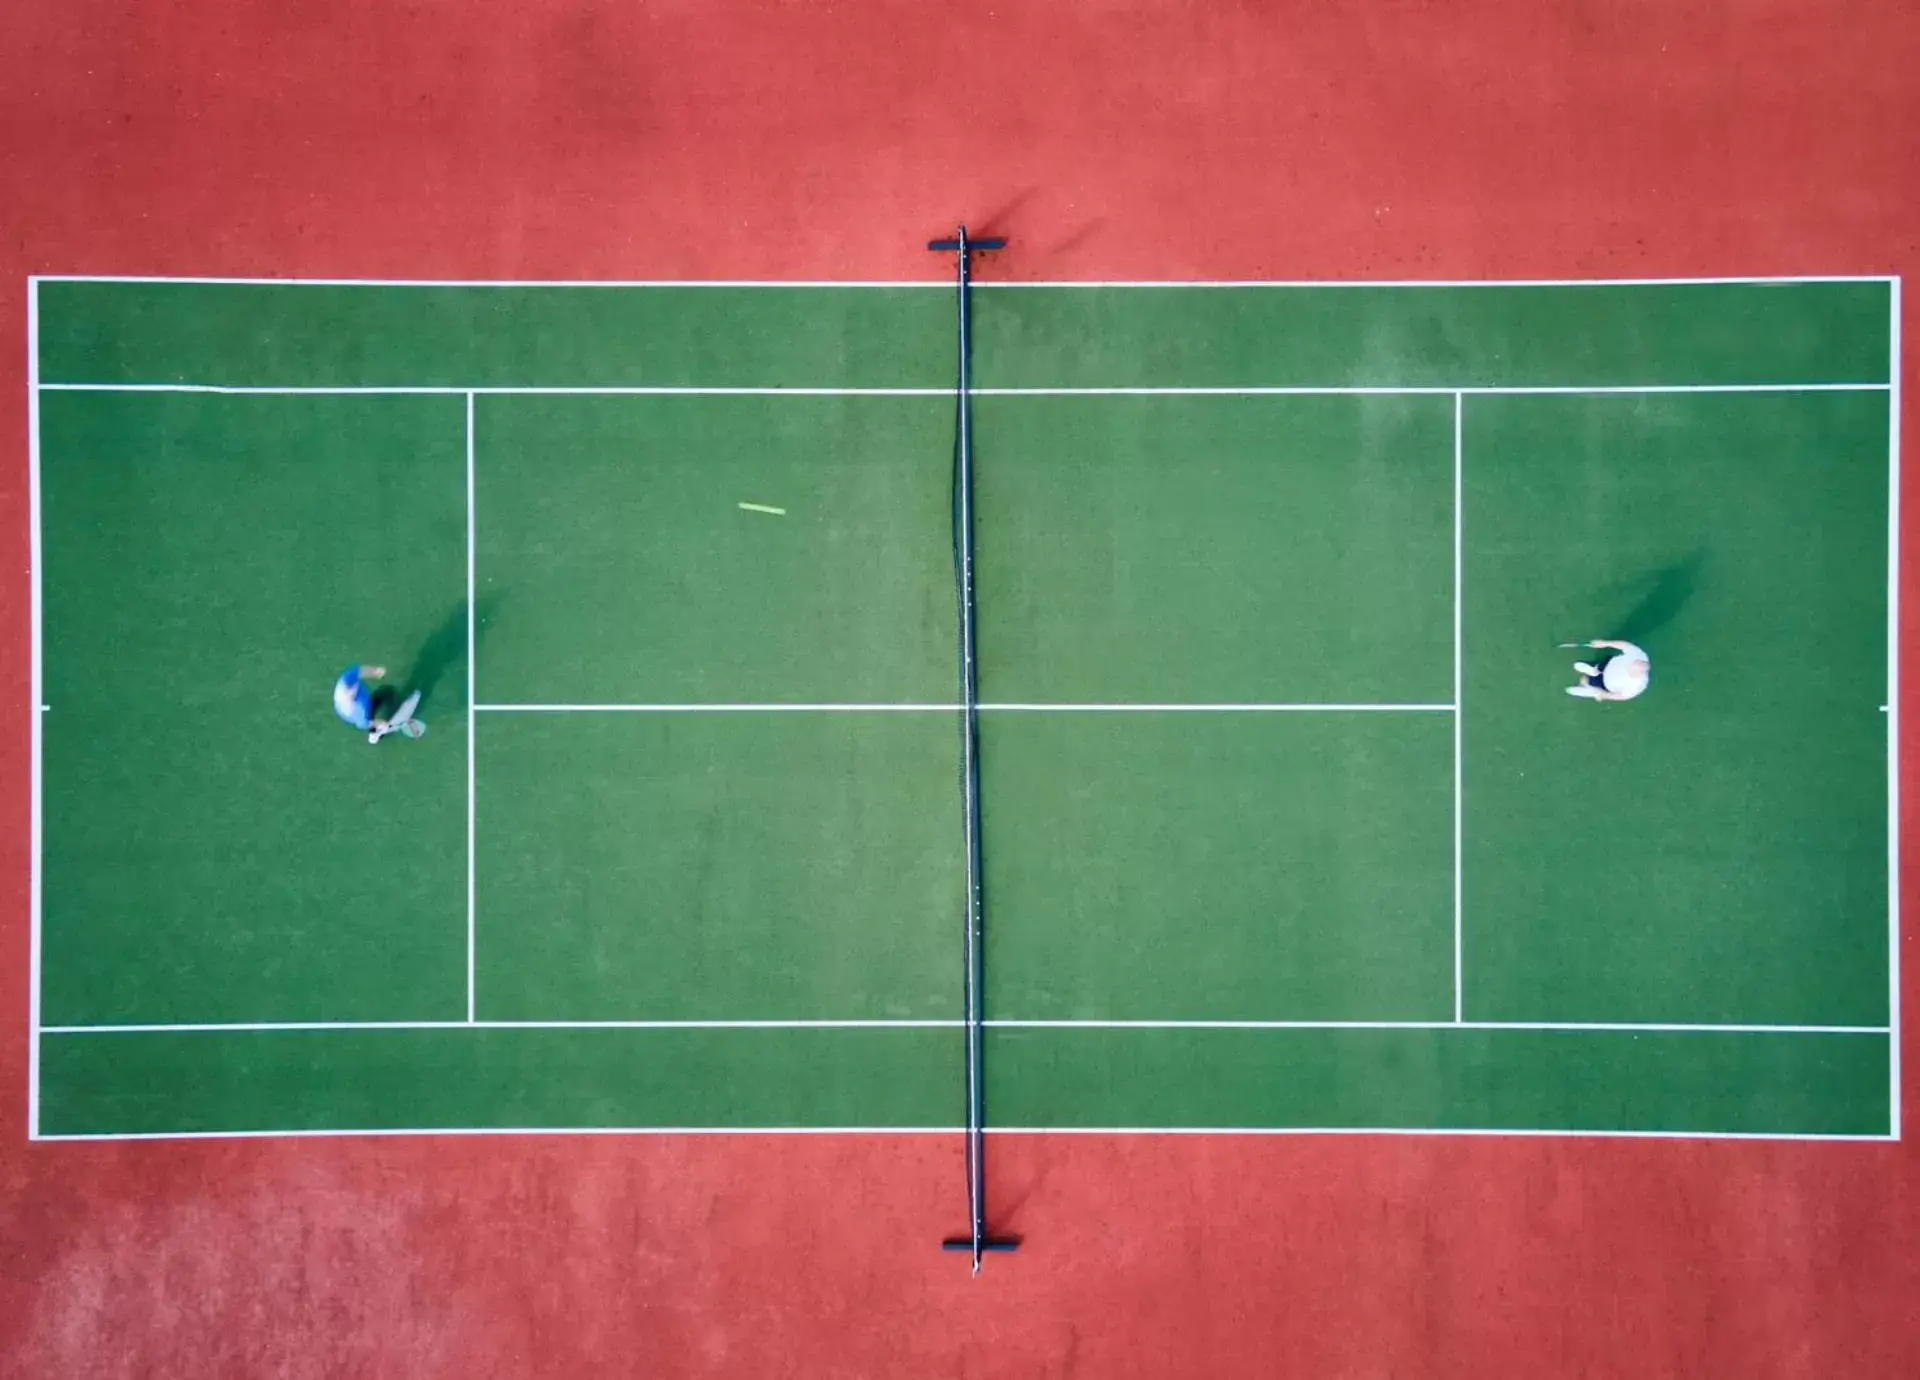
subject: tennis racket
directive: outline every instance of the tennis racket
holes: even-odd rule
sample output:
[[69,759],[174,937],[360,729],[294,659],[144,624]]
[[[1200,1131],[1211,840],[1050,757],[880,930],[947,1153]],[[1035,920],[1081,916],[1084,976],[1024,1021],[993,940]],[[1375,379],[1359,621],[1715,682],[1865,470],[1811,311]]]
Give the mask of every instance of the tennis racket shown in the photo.
[[422,697],[422,692],[416,690],[401,704],[393,717],[382,727],[376,728],[370,736],[370,741],[376,743],[389,733],[399,732],[410,739],[417,739],[424,735],[427,726],[411,717]]

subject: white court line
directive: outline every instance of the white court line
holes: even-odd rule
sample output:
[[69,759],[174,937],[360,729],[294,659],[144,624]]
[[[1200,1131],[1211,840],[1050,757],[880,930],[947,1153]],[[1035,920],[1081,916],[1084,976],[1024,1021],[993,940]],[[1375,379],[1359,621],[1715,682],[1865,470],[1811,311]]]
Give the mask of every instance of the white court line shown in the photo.
[[[42,871],[43,715],[34,714],[30,726],[30,972],[28,1078],[26,1124],[29,1139],[38,1139],[40,1099],[40,1044],[42,989]],[[27,296],[27,361],[29,448],[28,492],[29,502],[31,655],[30,666],[31,703],[44,709],[42,551],[40,492],[41,439],[40,434],[38,284],[30,281]]]
[[1453,702],[1456,709],[1453,719],[1453,935],[1454,1021],[1464,1021],[1463,914],[1463,716],[1457,712],[1463,693],[1463,395],[1455,393],[1453,411]]
[[1779,286],[1886,282],[1885,275],[1801,275],[1777,277],[1577,278],[1509,279],[1281,280],[1166,280],[988,281],[976,285],[985,288],[1160,288],[1164,289],[1327,288],[1579,288],[1705,286]]
[[1447,704],[1415,703],[1347,703],[1325,702],[1282,703],[1278,702],[1166,703],[1028,703],[994,702],[978,704],[977,708],[983,712],[1052,713],[1358,713],[1372,712],[1393,713],[1452,713],[1454,706]]
[[1893,1031],[1889,1054],[1891,1099],[1890,1104],[1891,1132],[1896,1140],[1902,1133],[1901,1099],[1899,895],[1900,891],[1900,816],[1898,747],[1899,665],[1899,582],[1901,377],[1901,279],[1890,279],[1889,497],[1887,634],[1888,868],[1889,928],[1889,1023]]
[[958,713],[962,709],[959,703],[873,703],[840,702],[836,703],[630,703],[480,704],[474,707],[481,713],[888,713]]
[[543,1031],[646,1030],[757,1030],[962,1028],[966,1023],[961,1019],[850,1018],[842,1019],[535,1020],[460,1020],[335,1021],[88,1025],[49,1027],[43,1032],[52,1035],[147,1035],[257,1033],[341,1033],[500,1030]]
[[985,1021],[986,1026],[1015,1029],[1148,1030],[1168,1029],[1271,1031],[1437,1031],[1662,1034],[1729,1034],[1886,1036],[1888,1029],[1882,1026],[1791,1025],[1751,1023],[1580,1022],[1431,1020],[1423,1021],[1365,1020],[1337,1021],[1143,1019],[1139,1020],[1036,1020],[1004,1019]]
[[[959,713],[963,707],[957,703],[833,703],[700,703],[478,704],[477,711],[487,713]],[[975,705],[982,712],[1051,713],[1220,713],[1359,712],[1452,713],[1453,706],[1445,704],[1327,703],[1026,703],[994,702]]]
[[200,383],[90,383],[62,382],[39,384],[46,391],[160,393],[285,396],[461,396],[723,396],[872,397],[952,397],[952,387],[862,387],[651,385],[615,386],[362,385],[309,386],[293,385],[231,385]]
[[979,395],[1009,397],[1102,396],[1391,396],[1519,396],[1782,393],[1885,390],[1889,385],[1882,382],[1802,382],[1798,383],[1563,385],[1384,385],[1323,386],[1201,385],[1192,386],[980,387],[970,390]]
[[[29,296],[29,338],[30,438],[33,464],[30,476],[30,502],[33,546],[34,660],[33,670],[36,700],[40,691],[40,584],[38,490],[38,391],[43,387],[55,390],[274,393],[467,393],[470,403],[474,392],[498,393],[631,394],[668,393],[949,396],[951,390],[945,387],[917,389],[674,388],[550,389],[372,388],[315,389],[311,388],[231,388],[201,385],[88,385],[40,384],[37,379],[37,347],[34,340],[38,281],[287,284],[456,287],[526,286],[531,287],[564,286],[595,287],[642,286],[679,287],[718,286],[791,287],[925,287],[945,291],[950,286],[943,281],[875,283],[743,281],[605,283],[601,282],[557,283],[490,281],[434,281],[226,279],[201,278],[185,279],[44,275],[35,277]],[[983,287],[1418,287],[1566,287],[1705,284],[1761,284],[1891,282],[1894,290],[1895,365],[1890,383],[1604,386],[1597,387],[1569,386],[1529,388],[1379,388],[1081,389],[986,389],[977,391],[1012,396],[1216,393],[1230,395],[1291,394],[1400,394],[1407,393],[1460,394],[1671,393],[1860,391],[1888,390],[1894,437],[1894,515],[1890,525],[1897,533],[1898,335],[1898,278],[1824,276],[1820,277],[1674,279],[1454,281],[1310,282],[1200,282],[1028,283],[979,284]],[[1822,1140],[1881,1139],[1876,1137],[1667,1132],[1471,1131],[1439,1131],[1429,1128],[1411,1128],[1401,1132],[1385,1127],[1330,1128],[1317,1132],[1308,1128],[1190,1128],[1193,1134],[1344,1134],[1589,1135],[1708,1139],[1805,1139]],[[30,1081],[30,1135],[37,1126],[39,971],[40,735],[37,720],[34,726],[33,953],[33,1053]],[[1379,705],[1220,705],[1099,706],[1007,705],[981,708],[1049,710],[1253,710],[1316,709],[1453,711],[1454,705],[1383,706]],[[1889,1033],[1867,1027],[1679,1027],[1475,1024],[1466,1028],[1511,1029],[1651,1029],[1825,1033]],[[613,708],[706,711],[717,709],[768,710],[839,708],[850,710],[889,709],[955,710],[959,706],[772,706],[474,706],[470,689],[469,715],[479,709],[600,709]],[[677,1132],[668,1128],[633,1128],[633,1133],[730,1134],[808,1134],[848,1132],[864,1133],[867,1128],[798,1128],[776,1131],[687,1128]],[[1892,1029],[1897,1030],[1897,915],[1890,924],[1894,953]],[[1105,1132],[1094,1130],[1073,1133],[1139,1134],[1184,1133],[1188,1128],[1135,1130],[1119,1128]],[[164,1134],[157,1136],[49,1137],[55,1139],[97,1139],[194,1138]],[[1044,1128],[991,1128],[990,1134],[1047,1133]],[[1893,1089],[1898,1127],[1898,1049],[1895,1041]],[[1889,862],[1895,896],[1897,885],[1897,853]],[[1890,811],[1890,834],[1897,847],[1897,815]],[[1898,704],[1893,687],[1896,672],[1890,669],[1889,704]],[[379,1132],[270,1133],[264,1134],[383,1134]],[[540,1131],[481,1131],[475,1134],[526,1134]],[[451,1134],[456,1132],[427,1132],[404,1130],[388,1134]],[[1890,641],[1897,622],[1890,603]],[[1890,753],[1897,738],[1890,720]],[[927,1133],[950,1134],[953,1128],[938,1128]],[[555,1134],[581,1134],[578,1130],[560,1129]],[[1399,1028],[1405,1023],[1385,1023],[1381,1028]],[[215,1136],[229,1134],[252,1135],[257,1133],[206,1133]],[[1897,569],[1897,548],[1890,563]],[[66,1033],[60,1028],[49,1028],[49,1033]],[[1890,782],[1890,798],[1897,792]],[[331,1024],[314,1028],[335,1029]],[[900,1128],[909,1132],[923,1128]]]
[[1118,1136],[1201,1135],[1265,1136],[1274,1135],[1517,1138],[1528,1139],[1688,1140],[1850,1142],[1881,1143],[1893,1139],[1876,1133],[1828,1133],[1499,1128],[1485,1129],[1351,1126],[1347,1127],[1273,1127],[1220,1126],[1216,1127],[990,1127],[988,1133],[1025,1136],[1044,1135],[1114,1135]]
[[592,280],[305,278],[128,275],[48,275],[36,275],[34,281],[56,283],[140,284],[170,286],[344,287],[451,289],[455,288],[558,289],[908,289],[939,290],[950,296],[954,290],[951,278],[935,279],[596,279]]
[[[79,1025],[45,1027],[43,1033],[57,1036],[281,1033],[405,1032],[467,1030],[637,1030],[960,1029],[967,1023],[960,1018],[851,1018],[843,1019],[492,1020],[340,1021]],[[999,1018],[984,1021],[986,1028],[1021,1030],[1349,1031],[1512,1032],[1656,1034],[1887,1036],[1889,1027],[1759,1024],[1390,1020],[1025,1019]]]
[[961,1134],[961,1127],[918,1127],[809,1126],[781,1127],[695,1127],[599,1126],[563,1127],[456,1127],[190,1131],[52,1134],[41,1140],[83,1142],[383,1138],[407,1137],[564,1136],[763,1136],[912,1135],[943,1136]]
[[[875,1126],[706,1127],[698,1126],[544,1127],[459,1127],[256,1130],[49,1134],[40,1140],[81,1142],[511,1136],[688,1136],[711,1137],[776,1136],[951,1136],[963,1133],[965,1127]],[[1894,1139],[1881,1134],[1504,1128],[1490,1129],[1361,1126],[1335,1127],[1259,1127],[1237,1126],[1185,1127],[1046,1127],[986,1126],[986,1136],[1353,1136],[1513,1138],[1518,1139],[1680,1140],[1883,1143]]]
[[466,739],[466,1011],[468,1022],[474,1021],[476,1010],[476,867],[475,622],[475,400],[470,392],[465,399],[466,611],[466,692],[467,706]]
[[[587,280],[313,278],[34,274],[33,282],[186,285],[469,288],[859,288],[874,289],[919,288],[952,292],[949,279],[820,280],[816,279],[677,279]],[[1892,281],[1887,275],[1788,275],[1648,278],[1433,279],[1229,280],[1085,280],[975,281],[972,286],[988,289],[1009,288],[1211,288],[1462,288],[1789,285],[1877,283]]]
[[[1176,397],[1499,396],[1618,396],[1716,394],[1775,394],[1889,391],[1887,382],[1800,382],[1790,383],[1582,385],[1396,385],[983,387],[970,388],[973,395],[1009,398],[1090,397]],[[41,382],[36,387],[42,391],[287,396],[421,396],[454,395],[512,396],[665,396],[952,397],[952,386],[856,387],[643,385],[639,386],[340,385],[336,386],[230,385],[200,383],[133,383]]]

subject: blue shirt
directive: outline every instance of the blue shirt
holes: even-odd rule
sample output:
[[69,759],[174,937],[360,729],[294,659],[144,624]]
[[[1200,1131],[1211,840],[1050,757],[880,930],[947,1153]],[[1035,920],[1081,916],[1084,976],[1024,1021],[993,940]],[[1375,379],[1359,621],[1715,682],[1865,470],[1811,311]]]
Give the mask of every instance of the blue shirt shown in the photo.
[[333,700],[335,711],[348,724],[358,729],[369,729],[371,720],[371,693],[361,678],[361,665],[353,665],[342,672],[334,687]]

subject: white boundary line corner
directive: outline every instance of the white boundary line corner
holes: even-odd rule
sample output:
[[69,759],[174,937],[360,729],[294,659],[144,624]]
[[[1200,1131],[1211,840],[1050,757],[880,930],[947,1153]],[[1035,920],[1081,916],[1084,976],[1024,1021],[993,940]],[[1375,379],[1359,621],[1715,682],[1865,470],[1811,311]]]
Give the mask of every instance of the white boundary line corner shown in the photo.
[[[44,651],[40,399],[42,391],[463,394],[466,412],[468,728],[467,757],[467,1012],[465,1022],[363,1022],[374,1029],[603,1025],[765,1027],[958,1025],[949,1021],[749,1022],[477,1022],[474,999],[475,843],[474,731],[477,712],[490,711],[955,711],[952,705],[483,705],[475,702],[474,399],[482,393],[950,396],[951,388],[736,388],[234,387],[188,384],[42,384],[39,355],[40,284],[48,282],[292,286],[599,288],[636,287],[874,288],[951,290],[944,280],[850,282],[753,280],[582,282],[451,280],[192,278],[28,274],[27,311],[31,648],[30,970],[27,1132],[29,1140],[94,1141],[409,1135],[625,1134],[952,1134],[957,1128],[796,1127],[792,1128],[425,1128],[46,1135],[40,1129],[41,1034],[250,1029],[337,1029],[336,1023],[289,1023],[283,1026],[53,1027],[42,1025],[42,917]],[[1886,391],[1889,409],[1888,652],[1887,681],[1888,783],[1889,1007],[1887,1027],[1638,1027],[1649,1030],[1877,1035],[1890,1039],[1890,1128],[1887,1135],[1358,1127],[987,1128],[990,1135],[1103,1134],[1378,1135],[1790,1141],[1899,1141],[1902,1128],[1899,890],[1900,880],[1898,721],[1901,335],[1901,277],[1836,275],[1774,278],[1312,281],[984,282],[982,288],[1478,288],[1887,283],[1889,290],[1890,370],[1885,383],[1499,387],[985,388],[976,392],[1002,396],[1452,394],[1455,408],[1455,688],[1453,705],[982,705],[1002,711],[1154,711],[1348,710],[1447,711],[1455,714],[1455,1002],[1452,1022],[987,1022],[996,1027],[1169,1025],[1236,1028],[1401,1027],[1569,1030],[1637,1027],[1465,1022],[1462,1003],[1461,782],[1461,415],[1465,395]]]

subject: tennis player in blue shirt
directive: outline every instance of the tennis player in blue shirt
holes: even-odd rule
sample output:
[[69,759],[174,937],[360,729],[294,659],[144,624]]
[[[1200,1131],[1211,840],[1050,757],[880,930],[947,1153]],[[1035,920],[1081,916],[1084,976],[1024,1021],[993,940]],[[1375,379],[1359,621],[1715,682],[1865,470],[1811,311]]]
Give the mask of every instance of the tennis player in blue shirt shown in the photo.
[[376,744],[389,733],[398,732],[409,738],[420,738],[427,726],[412,716],[422,697],[417,689],[393,708],[399,693],[390,686],[371,687],[369,683],[386,676],[386,668],[379,666],[353,665],[342,672],[334,688],[334,707],[339,717],[353,727],[367,732],[369,744]]

